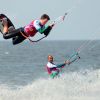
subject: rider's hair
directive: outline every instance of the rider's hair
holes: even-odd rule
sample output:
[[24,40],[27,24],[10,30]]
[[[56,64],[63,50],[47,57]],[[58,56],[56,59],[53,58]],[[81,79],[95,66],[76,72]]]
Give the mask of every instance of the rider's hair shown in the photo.
[[45,19],[50,20],[50,18],[47,14],[43,14],[41,17],[41,19]]

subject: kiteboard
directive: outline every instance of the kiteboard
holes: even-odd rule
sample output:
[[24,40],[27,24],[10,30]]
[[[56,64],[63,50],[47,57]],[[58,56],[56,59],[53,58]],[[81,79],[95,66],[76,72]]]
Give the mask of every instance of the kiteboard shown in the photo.
[[0,32],[3,33],[4,26],[3,23],[3,18],[6,18],[8,23],[8,32],[9,32],[15,29],[15,27],[9,18],[4,14],[0,14]]

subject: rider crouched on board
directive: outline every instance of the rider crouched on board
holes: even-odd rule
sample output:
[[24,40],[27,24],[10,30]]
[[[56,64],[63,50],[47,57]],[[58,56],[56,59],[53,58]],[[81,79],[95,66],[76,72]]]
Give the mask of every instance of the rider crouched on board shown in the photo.
[[43,14],[40,19],[34,20],[28,25],[27,25],[24,27],[18,28],[20,29],[15,29],[9,32],[8,29],[8,23],[6,18],[3,18],[3,26],[4,24],[3,35],[4,39],[8,39],[13,38],[13,45],[19,44],[19,43],[23,42],[26,38],[27,37],[34,37],[36,34],[38,32],[45,35],[45,36],[49,36],[47,35],[49,34],[51,30],[54,25],[54,24],[46,26],[48,27],[45,26],[46,24],[50,19],[50,18],[47,14]]
[[48,62],[46,66],[47,71],[51,78],[55,78],[59,73],[60,69],[59,71],[60,68],[65,68],[63,67],[67,64],[70,64],[70,61],[66,60],[68,61],[66,61],[62,64],[58,65],[54,64],[54,60],[52,55],[49,55],[48,58]]

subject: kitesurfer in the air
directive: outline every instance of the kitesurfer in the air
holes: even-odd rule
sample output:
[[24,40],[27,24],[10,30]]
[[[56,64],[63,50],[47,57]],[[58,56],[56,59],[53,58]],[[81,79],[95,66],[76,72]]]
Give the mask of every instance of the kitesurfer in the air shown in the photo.
[[47,35],[49,34],[51,30],[54,25],[55,24],[49,25],[46,27],[45,25],[50,19],[50,18],[47,14],[43,14],[40,19],[34,20],[28,25],[27,25],[24,27],[18,28],[20,29],[15,29],[9,32],[8,31],[8,23],[6,18],[3,18],[3,26],[4,24],[3,35],[4,39],[8,39],[13,38],[13,44],[15,45],[22,42],[27,38],[25,37],[32,37],[38,32],[45,35],[45,36],[49,36]]
[[51,78],[55,78],[59,73],[60,69],[59,71],[60,68],[65,68],[63,67],[67,64],[70,64],[70,61],[66,60],[68,61],[66,61],[62,64],[58,65],[54,64],[54,60],[52,55],[49,55],[48,58],[48,62],[46,66],[47,71]]

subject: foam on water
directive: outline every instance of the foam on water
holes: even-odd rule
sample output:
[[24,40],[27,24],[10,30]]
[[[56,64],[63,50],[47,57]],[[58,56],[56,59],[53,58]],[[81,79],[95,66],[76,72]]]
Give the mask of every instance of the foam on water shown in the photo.
[[10,54],[8,53],[10,52],[5,52],[6,55]]
[[12,89],[6,86],[1,85],[0,88],[0,100],[99,100],[100,98],[100,88],[99,90],[100,84],[100,70],[96,70],[94,71],[90,71],[78,72],[74,72],[64,73],[60,78],[52,79],[41,79],[43,78],[34,81],[33,83],[23,87],[19,87],[16,89]]

